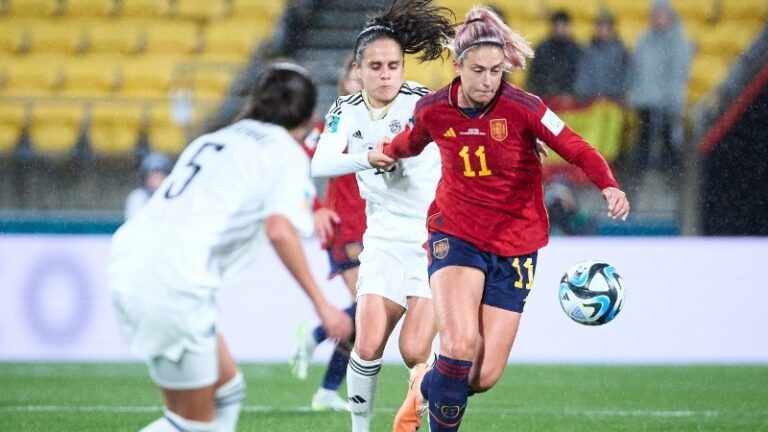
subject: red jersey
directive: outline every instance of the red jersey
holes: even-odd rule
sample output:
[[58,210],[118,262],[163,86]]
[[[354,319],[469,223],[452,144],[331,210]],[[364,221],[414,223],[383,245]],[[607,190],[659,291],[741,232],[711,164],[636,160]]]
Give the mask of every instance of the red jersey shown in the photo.
[[568,127],[537,97],[503,81],[495,97],[479,116],[471,117],[457,106],[460,81],[457,77],[449,86],[424,97],[415,105],[414,125],[398,135],[383,151],[389,156],[399,158],[417,155],[430,141],[435,141],[440,149],[442,164],[442,177],[437,189],[436,197],[428,212],[428,230],[447,233],[469,242],[484,251],[507,257],[532,253],[547,244],[549,233],[548,217],[543,199],[542,168],[534,140],[540,139],[568,162],[581,168],[600,189],[618,186],[605,159],[592,147]]
[[[365,201],[361,198],[355,174],[349,174],[343,176],[332,178],[328,181],[325,206],[336,212],[341,219],[341,223],[337,225],[335,234],[330,244],[323,245],[324,248],[329,248],[334,245],[342,245],[354,242],[361,242],[366,226]],[[324,129],[325,125],[324,121],[319,121],[308,136],[302,146],[310,158],[314,155],[318,140]],[[315,203],[315,210],[320,206],[324,206],[322,202]]]

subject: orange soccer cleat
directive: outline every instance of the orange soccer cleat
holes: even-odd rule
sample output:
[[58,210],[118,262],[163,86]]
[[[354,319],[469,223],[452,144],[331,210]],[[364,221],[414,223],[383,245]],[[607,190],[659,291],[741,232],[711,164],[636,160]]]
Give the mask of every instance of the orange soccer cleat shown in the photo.
[[428,402],[423,399],[420,389],[423,378],[430,368],[426,363],[421,363],[414,366],[410,373],[408,392],[404,401],[397,413],[394,419],[392,432],[414,432],[418,430],[421,422],[421,418],[428,408]]

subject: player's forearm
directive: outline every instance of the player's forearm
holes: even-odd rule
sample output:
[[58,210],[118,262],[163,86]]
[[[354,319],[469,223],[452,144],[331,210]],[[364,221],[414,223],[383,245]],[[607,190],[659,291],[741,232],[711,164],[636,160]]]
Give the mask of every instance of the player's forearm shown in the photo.
[[281,261],[292,276],[294,278],[316,307],[326,302],[326,300],[310,271],[306,259],[301,241],[293,226],[287,218],[281,215],[273,215],[268,218],[266,222],[266,229],[267,235],[273,247]]
[[366,153],[346,154],[348,153],[334,153],[322,152],[318,150],[312,160],[311,165],[311,175],[314,177],[335,177],[364,170],[372,169],[368,162]]
[[423,145],[415,140],[413,140],[409,130],[406,130],[394,137],[391,142],[384,146],[383,153],[389,157],[396,159],[411,157],[419,154],[429,142],[423,144]]

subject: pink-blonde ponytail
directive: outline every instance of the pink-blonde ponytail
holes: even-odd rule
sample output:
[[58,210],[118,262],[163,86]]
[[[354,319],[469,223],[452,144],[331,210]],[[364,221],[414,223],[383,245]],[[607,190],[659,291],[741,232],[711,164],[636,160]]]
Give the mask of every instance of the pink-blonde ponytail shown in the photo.
[[505,59],[504,70],[523,70],[526,65],[526,58],[533,58],[534,51],[523,37],[509,28],[491,9],[481,6],[474,6],[466,15],[463,22],[458,29],[452,44],[455,57],[458,61],[462,61],[464,55],[470,48],[481,45],[488,45],[497,46],[503,49]]

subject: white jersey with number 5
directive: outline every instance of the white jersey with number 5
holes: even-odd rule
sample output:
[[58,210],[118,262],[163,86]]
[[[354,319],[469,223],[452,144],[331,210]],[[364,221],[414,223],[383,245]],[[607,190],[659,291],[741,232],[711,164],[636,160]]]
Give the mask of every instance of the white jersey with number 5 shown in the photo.
[[247,264],[265,220],[269,215],[280,214],[286,216],[302,234],[308,235],[312,232],[311,204],[314,193],[310,180],[307,158],[296,141],[282,127],[252,120],[243,120],[220,130],[197,138],[183,151],[171,173],[147,204],[135,217],[124,224],[114,235],[109,270],[111,289],[126,295],[137,295],[170,306],[211,299],[214,291],[228,277]]
[[431,90],[413,82],[405,82],[394,100],[383,111],[369,107],[362,92],[338,98],[327,114],[325,129],[319,141],[312,162],[312,175],[316,177],[332,177],[355,172],[361,195],[366,201],[367,228],[364,237],[373,239],[424,243],[427,236],[425,221],[428,207],[434,198],[437,184],[440,177],[440,154],[433,142],[418,156],[400,161],[392,172],[388,172],[372,169],[367,159],[368,150],[380,143],[385,138],[392,138],[413,122],[412,115],[416,102]]

